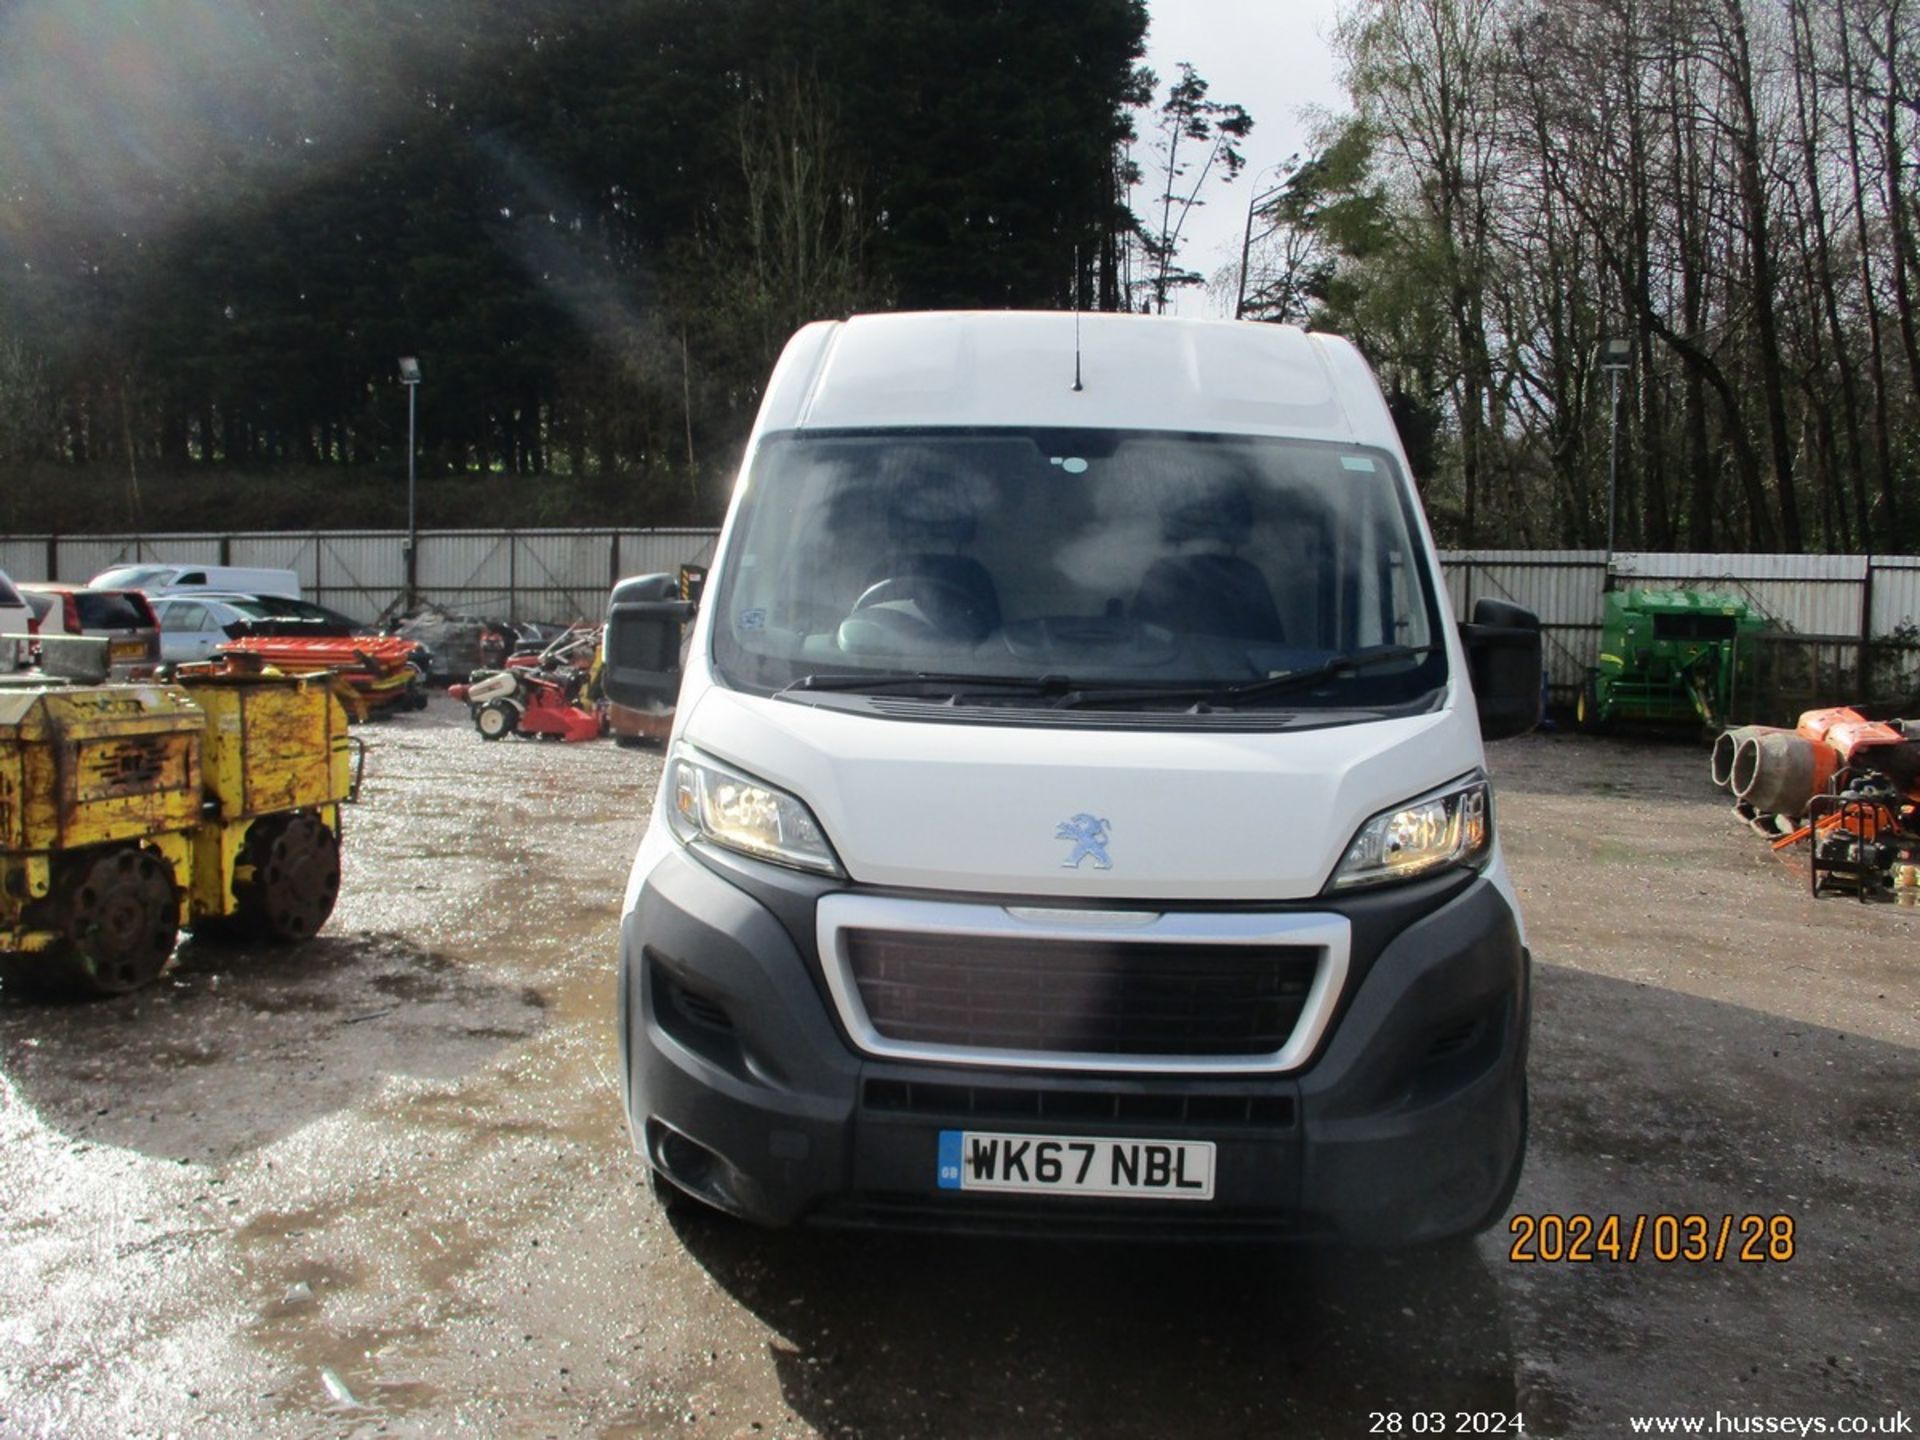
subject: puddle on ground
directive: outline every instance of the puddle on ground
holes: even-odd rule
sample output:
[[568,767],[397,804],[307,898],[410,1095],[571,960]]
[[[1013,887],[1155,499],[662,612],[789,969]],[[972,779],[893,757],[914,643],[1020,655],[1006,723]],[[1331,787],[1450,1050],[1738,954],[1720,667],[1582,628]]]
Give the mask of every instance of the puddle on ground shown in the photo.
[[322,936],[297,949],[312,963],[295,967],[279,952],[220,951],[218,970],[208,949],[181,955],[181,968],[144,992],[99,1003],[46,1005],[0,998],[0,1045],[8,1077],[45,1124],[68,1135],[170,1159],[215,1163],[264,1148],[307,1125],[367,1102],[393,1077],[418,1077],[444,1083],[484,1071],[548,1023],[542,996],[528,984],[502,984],[485,969],[385,936]]

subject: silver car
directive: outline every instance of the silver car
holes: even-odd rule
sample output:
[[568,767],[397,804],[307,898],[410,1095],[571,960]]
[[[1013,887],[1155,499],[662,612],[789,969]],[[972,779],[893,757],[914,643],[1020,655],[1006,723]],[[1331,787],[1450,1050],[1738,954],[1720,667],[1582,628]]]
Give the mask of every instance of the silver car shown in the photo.
[[237,597],[180,596],[151,598],[151,604],[159,619],[161,660],[171,663],[199,661],[211,658],[216,647],[235,637],[229,627],[249,622],[274,618],[274,611],[256,600]]

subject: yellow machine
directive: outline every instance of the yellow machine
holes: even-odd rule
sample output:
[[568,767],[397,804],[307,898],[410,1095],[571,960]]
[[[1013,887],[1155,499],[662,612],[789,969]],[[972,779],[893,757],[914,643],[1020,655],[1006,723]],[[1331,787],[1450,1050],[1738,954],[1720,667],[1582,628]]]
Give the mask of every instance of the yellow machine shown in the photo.
[[339,888],[340,803],[353,797],[355,765],[345,710],[325,678],[184,670],[171,685],[68,685],[52,681],[0,685],[0,956],[16,974],[63,970],[96,993],[120,993],[149,983],[165,965],[182,927],[284,941],[304,939],[324,924]]

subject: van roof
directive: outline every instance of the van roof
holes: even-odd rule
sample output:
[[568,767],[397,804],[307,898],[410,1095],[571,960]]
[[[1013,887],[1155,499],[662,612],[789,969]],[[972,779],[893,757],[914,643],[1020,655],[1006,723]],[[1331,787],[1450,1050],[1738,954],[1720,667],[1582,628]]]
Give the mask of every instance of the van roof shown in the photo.
[[[866,315],[810,326],[795,336],[770,382],[761,429],[880,428],[919,426],[1056,426],[1269,434],[1398,447],[1372,372],[1351,345],[1339,338],[1271,324],[1100,313],[954,311]],[[1074,390],[1077,328],[1081,390]]]
[[[199,590],[216,589],[252,592],[283,593],[277,587],[290,586],[286,593],[293,598],[298,598],[300,582],[297,570],[282,567],[225,565],[215,562],[131,561],[117,564],[96,574],[88,583],[94,585],[104,581],[115,587],[131,587],[169,591],[178,589]],[[176,577],[194,574],[205,577],[182,586]]]

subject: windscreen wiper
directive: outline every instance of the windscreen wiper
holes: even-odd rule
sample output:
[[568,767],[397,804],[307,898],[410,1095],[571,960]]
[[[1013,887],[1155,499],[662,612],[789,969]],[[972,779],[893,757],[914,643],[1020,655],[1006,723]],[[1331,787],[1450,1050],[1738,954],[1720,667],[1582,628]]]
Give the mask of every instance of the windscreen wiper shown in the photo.
[[1438,642],[1419,646],[1391,646],[1338,656],[1317,665],[1223,688],[1210,697],[1213,703],[1231,704],[1238,701],[1306,687],[1320,680],[1356,673],[1385,665],[1419,659],[1444,649]]
[[1055,702],[1058,709],[1150,701],[1167,702],[1190,701],[1199,707],[1226,706],[1310,686],[1323,680],[1355,673],[1384,665],[1422,658],[1443,649],[1438,642],[1420,646],[1391,646],[1338,656],[1321,663],[1237,684],[1209,687],[1182,686],[1159,688],[1112,689],[1084,688],[1071,691]]
[[840,672],[807,674],[797,679],[775,694],[784,695],[795,692],[860,692],[918,688],[956,695],[972,690],[990,690],[1007,693],[1045,695],[1069,691],[1074,683],[1068,676],[1053,674],[1030,677],[952,672]]

